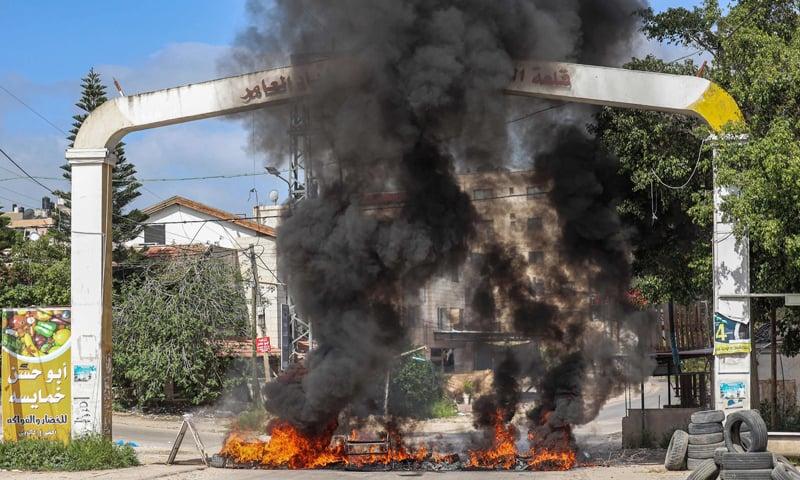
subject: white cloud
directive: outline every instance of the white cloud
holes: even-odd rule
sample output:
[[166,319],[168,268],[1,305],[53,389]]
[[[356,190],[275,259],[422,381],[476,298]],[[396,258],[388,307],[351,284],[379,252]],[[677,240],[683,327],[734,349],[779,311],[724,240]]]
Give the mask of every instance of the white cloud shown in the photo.
[[192,42],[169,44],[150,55],[135,65],[101,65],[96,68],[105,78],[108,84],[111,85],[111,77],[117,78],[120,82],[128,95],[137,93],[204,81],[220,77],[217,68],[219,60],[230,53],[229,47]]

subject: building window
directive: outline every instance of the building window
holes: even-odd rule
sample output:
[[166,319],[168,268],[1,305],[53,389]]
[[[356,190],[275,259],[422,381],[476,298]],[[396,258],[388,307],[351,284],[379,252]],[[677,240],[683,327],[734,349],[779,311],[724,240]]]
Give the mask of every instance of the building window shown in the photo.
[[437,327],[439,331],[444,331],[461,330],[462,328],[463,309],[459,308],[445,307],[438,307],[437,312]]
[[487,236],[494,233],[493,219],[478,219],[476,226],[477,234]]
[[431,348],[431,362],[444,373],[452,373],[454,370],[454,349],[450,348]]
[[449,275],[450,279],[450,281],[456,283],[460,282],[460,276],[459,269],[457,268],[453,268]]
[[482,200],[494,197],[494,193],[493,189],[473,189],[473,200]]
[[545,293],[545,284],[544,280],[538,277],[531,277],[531,287],[536,294],[541,295]]
[[527,220],[527,230],[530,232],[540,231],[542,228],[542,221],[541,217],[529,217]]
[[530,264],[537,265],[542,264],[544,259],[544,255],[542,251],[529,251],[528,254],[528,263]]
[[153,224],[144,226],[144,243],[149,244],[161,245],[165,245],[166,243],[165,225],[161,224]]
[[542,195],[546,193],[546,191],[540,186],[537,185],[527,186],[527,196],[530,197],[534,197]]

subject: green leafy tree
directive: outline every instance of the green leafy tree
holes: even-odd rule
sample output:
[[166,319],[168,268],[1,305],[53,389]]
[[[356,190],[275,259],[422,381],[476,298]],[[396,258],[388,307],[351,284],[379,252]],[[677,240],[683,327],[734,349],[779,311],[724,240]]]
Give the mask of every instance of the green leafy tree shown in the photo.
[[233,338],[243,339],[248,331],[248,315],[239,272],[235,264],[224,259],[197,255],[185,255],[180,257],[150,264],[142,275],[123,283],[114,300],[113,331],[113,347],[114,383],[117,401],[124,405],[151,408],[161,406],[166,399],[165,385],[174,385],[175,394],[193,406],[215,400],[225,388],[244,379],[226,377],[226,371],[231,364],[224,341]]
[[[618,158],[620,175],[628,182],[627,195],[621,200],[618,211],[627,224],[634,227],[632,242],[634,250],[634,285],[649,303],[661,303],[670,300],[687,303],[711,294],[711,257],[710,242],[712,213],[711,196],[712,182],[710,153],[701,140],[709,132],[695,120],[685,116],[649,111],[606,108],[599,113],[590,129],[596,136],[602,148]],[[694,76],[696,68],[691,61],[679,64],[668,64],[651,56],[641,59],[634,59],[624,68]]]
[[[125,242],[134,239],[142,230],[141,223],[148,217],[138,209],[133,209],[125,213],[126,208],[140,195],[139,188],[143,185],[137,180],[135,166],[126,159],[124,147],[124,143],[119,142],[114,149],[117,163],[114,169],[112,181],[112,190],[113,239],[119,257],[120,245]],[[68,139],[72,148],[79,129],[90,113],[102,104],[107,101],[106,88],[101,82],[100,75],[91,68],[87,75],[82,80],[82,94],[76,105],[82,112],[73,116],[73,122]],[[62,212],[57,219],[58,230],[68,238],[70,226],[69,216]],[[64,179],[71,180],[71,166],[67,163],[61,166]],[[60,197],[64,199],[66,205],[70,207],[70,192],[57,192]]]
[[[727,198],[723,209],[737,220],[735,226],[738,237],[746,231],[750,238],[751,290],[765,292],[800,291],[800,265],[796,255],[800,247],[800,226],[796,220],[800,214],[800,203],[796,202],[800,191],[800,82],[800,8],[795,0],[741,0],[723,12],[716,1],[706,0],[701,6],[691,9],[673,8],[655,15],[650,9],[643,12],[644,32],[653,38],[708,52],[713,57],[707,75],[733,95],[745,115],[746,125],[730,128],[728,134],[748,134],[748,142],[720,142],[720,154],[716,163],[719,183],[732,186],[737,193]],[[785,338],[784,347],[787,353],[796,354],[800,348],[800,329],[794,309],[778,315]],[[761,303],[759,310],[777,307]]]
[[10,224],[10,218],[5,216],[0,211],[0,252],[9,248],[19,239],[19,234],[7,226]]
[[415,418],[429,418],[437,402],[442,399],[441,379],[431,362],[410,356],[406,356],[392,372],[390,381],[389,402],[389,412],[393,415]]
[[57,240],[50,235],[46,235],[37,240],[19,241],[13,245],[9,264],[0,279],[0,306],[12,307],[35,306],[58,306],[70,304],[70,257],[69,246]]

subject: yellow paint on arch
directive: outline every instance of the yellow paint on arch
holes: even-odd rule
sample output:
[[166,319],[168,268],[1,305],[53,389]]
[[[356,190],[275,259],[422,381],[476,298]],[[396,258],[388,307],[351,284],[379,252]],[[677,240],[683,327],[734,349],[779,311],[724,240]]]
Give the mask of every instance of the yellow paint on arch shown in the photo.
[[741,111],[735,101],[729,93],[714,83],[711,83],[699,100],[690,105],[689,109],[695,112],[703,118],[715,132],[719,132],[729,123],[743,123],[744,119]]

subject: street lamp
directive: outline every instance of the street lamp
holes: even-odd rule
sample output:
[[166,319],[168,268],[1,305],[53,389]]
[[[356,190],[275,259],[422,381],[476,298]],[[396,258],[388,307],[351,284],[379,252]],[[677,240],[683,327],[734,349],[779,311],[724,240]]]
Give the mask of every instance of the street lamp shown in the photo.
[[288,180],[281,176],[280,171],[276,168],[272,166],[269,166],[265,167],[267,172],[272,175],[276,177],[286,183],[289,187],[291,193],[291,189],[292,185]]

